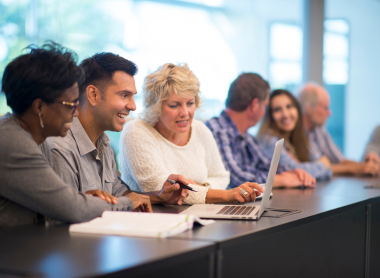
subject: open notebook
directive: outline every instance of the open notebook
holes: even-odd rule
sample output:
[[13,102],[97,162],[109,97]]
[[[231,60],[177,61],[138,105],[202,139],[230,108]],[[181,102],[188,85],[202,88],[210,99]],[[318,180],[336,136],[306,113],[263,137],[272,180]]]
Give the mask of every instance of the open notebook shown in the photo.
[[212,220],[202,220],[198,217],[194,215],[178,214],[152,213],[123,212],[117,211],[106,211],[99,217],[84,223],[70,225],[69,232],[98,234],[117,235],[127,236],[163,238],[178,234],[192,228],[194,223],[197,222],[202,225],[208,225],[216,222]]

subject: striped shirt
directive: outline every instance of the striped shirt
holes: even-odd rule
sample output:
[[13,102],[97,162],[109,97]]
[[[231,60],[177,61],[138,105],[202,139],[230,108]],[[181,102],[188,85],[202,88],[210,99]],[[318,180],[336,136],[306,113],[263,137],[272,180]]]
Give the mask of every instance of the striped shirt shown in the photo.
[[324,126],[317,126],[310,131],[306,131],[309,140],[310,148],[310,157],[317,157],[319,158],[325,155],[328,157],[332,164],[336,164],[341,162],[345,159],[342,153],[333,141],[331,137],[327,130]]
[[[310,161],[306,162],[300,162],[295,159],[284,147],[281,154],[280,161],[284,164],[293,169],[299,168],[304,170],[310,174],[318,180],[324,180],[332,178],[332,170],[327,168],[322,162],[318,161],[319,157],[315,157],[310,154]],[[267,152],[268,153],[273,153],[274,151],[277,140],[282,139],[275,136],[271,136],[269,131],[268,134],[260,136],[257,138],[260,143]]]
[[[271,160],[271,158],[260,145],[254,137],[247,132],[245,134],[241,135],[232,120],[224,110],[219,117],[216,117],[206,122],[206,126],[211,130],[215,138],[225,166],[230,173],[230,181],[229,188],[234,188],[248,181],[251,182],[264,183],[266,182]],[[279,173],[290,170],[288,167],[281,163],[280,162],[277,172]]]

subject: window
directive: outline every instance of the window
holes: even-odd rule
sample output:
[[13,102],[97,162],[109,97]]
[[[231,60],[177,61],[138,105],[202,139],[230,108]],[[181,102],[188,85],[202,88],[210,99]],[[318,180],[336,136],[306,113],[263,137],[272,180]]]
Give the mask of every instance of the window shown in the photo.
[[270,25],[270,48],[269,71],[269,77],[272,88],[282,88],[293,89],[294,87],[302,82],[302,30],[300,26],[277,22]]
[[324,21],[324,38],[323,53],[324,57],[323,62],[323,79],[327,90],[330,96],[330,107],[332,111],[332,114],[327,123],[327,127],[335,143],[344,151],[344,138],[345,128],[344,124],[345,116],[345,105],[346,95],[345,97],[346,88],[349,78],[349,25],[347,21],[340,19],[329,19]]

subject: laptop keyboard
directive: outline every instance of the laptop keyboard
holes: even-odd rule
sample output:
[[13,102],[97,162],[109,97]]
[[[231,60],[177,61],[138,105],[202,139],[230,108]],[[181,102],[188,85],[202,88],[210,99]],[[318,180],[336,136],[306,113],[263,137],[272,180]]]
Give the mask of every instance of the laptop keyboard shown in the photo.
[[231,215],[249,215],[255,208],[255,206],[225,206],[216,214]]

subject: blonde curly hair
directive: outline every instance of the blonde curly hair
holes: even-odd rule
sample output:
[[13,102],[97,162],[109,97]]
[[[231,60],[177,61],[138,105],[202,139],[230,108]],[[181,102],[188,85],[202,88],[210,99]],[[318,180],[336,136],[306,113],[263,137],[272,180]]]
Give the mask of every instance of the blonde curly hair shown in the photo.
[[154,72],[147,76],[144,81],[143,88],[143,99],[144,97],[143,106],[144,108],[140,116],[149,124],[153,125],[158,122],[158,120],[161,114],[162,102],[168,99],[173,92],[177,95],[184,98],[195,96],[195,102],[196,108],[200,107],[200,101],[199,81],[190,69],[186,63],[175,65],[171,63],[167,63],[160,67]]

